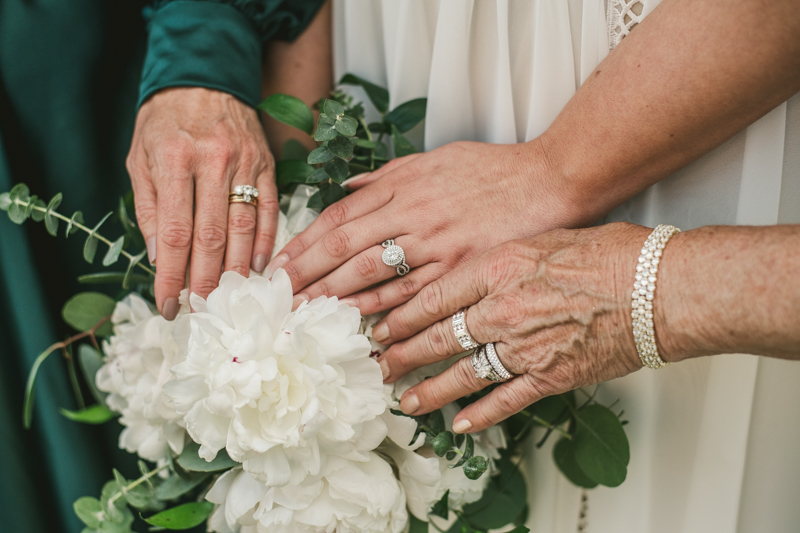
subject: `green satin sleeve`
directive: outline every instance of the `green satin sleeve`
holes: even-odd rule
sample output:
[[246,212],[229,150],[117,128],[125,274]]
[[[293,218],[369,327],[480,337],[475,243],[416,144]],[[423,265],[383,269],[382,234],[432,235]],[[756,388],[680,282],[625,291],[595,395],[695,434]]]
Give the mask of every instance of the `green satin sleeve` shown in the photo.
[[176,0],[159,3],[144,14],[149,20],[148,49],[140,83],[139,106],[157,91],[169,87],[203,87],[228,92],[254,108],[261,100],[261,61],[262,43],[272,39],[294,40],[312,20],[324,0]]

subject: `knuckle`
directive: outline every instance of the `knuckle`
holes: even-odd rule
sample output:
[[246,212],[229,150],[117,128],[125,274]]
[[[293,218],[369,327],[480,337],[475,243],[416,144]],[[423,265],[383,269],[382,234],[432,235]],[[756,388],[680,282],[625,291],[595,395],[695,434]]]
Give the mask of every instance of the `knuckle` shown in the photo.
[[438,357],[442,357],[450,355],[449,344],[445,336],[446,332],[443,332],[442,323],[437,323],[428,329],[425,336],[428,349],[432,354]]
[[192,283],[192,291],[202,297],[205,297],[210,294],[213,290],[217,288],[217,284],[214,280],[210,279],[202,278],[197,280]]
[[476,380],[472,366],[468,363],[466,358],[464,363],[456,365],[456,370],[454,373],[454,379],[457,385],[460,390],[468,390],[470,391],[476,389]]
[[359,277],[367,280],[371,280],[378,276],[379,271],[379,267],[376,261],[372,258],[363,254],[356,257],[354,266]]
[[226,244],[226,232],[224,227],[218,224],[212,223],[206,223],[195,227],[194,244],[200,251],[214,254],[223,252]]
[[513,414],[525,407],[526,403],[519,393],[513,388],[507,386],[496,389],[496,401],[501,411],[507,414]]
[[320,281],[315,284],[315,293],[317,294],[324,295],[329,297],[334,295],[336,293],[331,290],[330,285],[325,281]]
[[349,247],[349,238],[344,230],[335,230],[327,235],[323,240],[323,246],[325,250],[330,256],[338,258],[347,254]]
[[419,294],[420,300],[420,305],[423,312],[429,316],[438,316],[444,307],[444,295],[440,284],[435,282],[429,285]]
[[337,202],[324,210],[321,216],[322,216],[327,227],[336,228],[345,224],[348,219],[348,209],[344,202]]
[[390,350],[391,352],[391,359],[395,364],[395,366],[402,368],[407,368],[411,362],[407,352],[405,349],[405,343],[400,343],[392,346]]
[[[364,300],[368,302],[368,308],[378,310],[382,309],[382,303],[383,299],[380,290],[374,290],[363,294],[363,298]],[[360,296],[359,299],[362,299]]]
[[224,136],[216,136],[200,143],[200,149],[203,154],[208,160],[223,163],[227,163],[237,152],[236,148],[232,140]]
[[174,269],[166,269],[162,266],[161,270],[158,270],[156,275],[158,284],[162,288],[176,289],[181,290],[185,285],[185,273],[184,269],[172,270]]
[[162,243],[170,248],[181,249],[190,248],[192,241],[192,229],[191,224],[183,222],[178,222],[177,221],[166,224],[164,228],[160,230]]
[[[256,227],[256,220],[252,213],[243,212],[230,215],[229,222],[228,232],[237,235],[253,235]],[[251,211],[249,208],[247,211]]]
[[145,204],[141,202],[137,202],[135,206],[135,214],[138,222],[140,226],[146,225],[155,220],[157,215],[157,211],[155,206],[150,204]]
[[186,141],[176,138],[170,138],[160,143],[160,149],[161,155],[167,162],[171,163],[175,166],[182,167],[190,167],[193,156],[193,149]]
[[293,286],[299,286],[299,283],[303,278],[302,272],[299,270],[294,261],[291,261],[282,267],[285,271],[289,277],[291,281]]
[[406,276],[396,278],[396,283],[397,291],[402,297],[407,299],[413,297],[417,293],[417,289],[416,284],[413,279],[412,280]]

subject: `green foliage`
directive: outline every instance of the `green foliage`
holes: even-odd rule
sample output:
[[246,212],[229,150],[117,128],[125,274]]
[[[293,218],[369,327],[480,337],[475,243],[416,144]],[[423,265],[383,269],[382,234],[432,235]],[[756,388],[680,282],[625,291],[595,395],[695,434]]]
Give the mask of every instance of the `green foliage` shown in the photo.
[[426,114],[427,98],[418,98],[404,103],[393,110],[384,117],[384,121],[395,126],[400,133],[405,133],[418,124],[424,119]]
[[395,124],[391,124],[391,134],[395,156],[398,157],[403,157],[417,152],[414,147],[402,134]]
[[474,528],[484,530],[499,528],[509,523],[512,518],[521,515],[527,503],[527,487],[523,476],[519,469],[508,457],[505,456],[496,462],[499,473],[491,478],[481,499],[476,502],[465,505],[462,511],[462,520]]
[[214,504],[210,502],[194,502],[183,504],[178,506],[161,512],[148,518],[143,518],[146,522],[152,525],[165,528],[171,530],[180,530],[192,528],[202,523],[206,520],[213,510]]
[[345,74],[339,82],[340,85],[354,85],[361,86],[364,90],[372,103],[380,113],[384,114],[388,111],[389,101],[389,94],[387,90],[359,77],[352,74]]
[[488,468],[488,462],[483,456],[474,456],[466,461],[463,466],[463,471],[466,477],[472,480],[477,480]]
[[118,260],[122,250],[125,241],[125,237],[119,237],[109,248],[102,262],[103,266],[109,266],[113,264]]
[[625,480],[630,456],[629,444],[623,427],[618,417],[609,408],[596,404],[592,404],[577,410],[574,415],[577,423],[574,438],[574,452],[575,462],[588,477],[600,484],[611,487],[615,487],[619,485]]
[[445,492],[441,499],[433,505],[429,513],[447,520],[449,516],[449,489],[445,491]]
[[[276,164],[276,184],[281,187],[294,183],[305,183],[310,175],[315,169],[304,161],[300,160],[287,159],[280,161]],[[303,159],[307,158],[309,154],[304,154]]]
[[299,141],[295,139],[290,139],[283,145],[282,156],[283,160],[305,160],[309,152],[307,148]]
[[114,417],[114,413],[109,410],[104,404],[96,404],[78,411],[73,411],[62,408],[60,410],[61,414],[73,421],[82,423],[95,425],[102,424],[110,420]]
[[575,459],[575,451],[572,439],[566,438],[561,438],[556,444],[553,449],[553,458],[560,471],[574,484],[579,487],[590,489],[596,487],[598,483],[586,475],[577,463]]
[[173,500],[182,496],[195,488],[208,479],[212,475],[209,473],[201,473],[189,472],[186,477],[176,474],[170,476],[159,485],[156,490],[156,494],[159,499],[164,501]]
[[100,404],[105,405],[105,400],[108,393],[99,390],[96,385],[96,378],[97,372],[103,364],[102,356],[98,351],[88,344],[81,344],[78,348],[78,361],[86,383],[94,399]]
[[281,122],[294,127],[310,135],[313,129],[313,115],[310,108],[298,98],[283,94],[273,94],[261,103],[258,108],[264,111],[273,118]]
[[[98,272],[79,276],[77,279],[79,283],[87,285],[101,285],[105,284],[120,285],[122,284],[125,278],[126,274],[125,272]],[[128,281],[132,284],[136,284],[147,283],[153,280],[150,277],[137,274],[131,274]]]
[[[96,292],[82,292],[69,299],[62,309],[62,317],[66,323],[75,329],[82,332],[91,329],[101,321],[111,315],[116,304],[114,300],[105,294]],[[110,336],[113,331],[110,322],[106,322],[96,331],[95,336]]]
[[62,202],[62,193],[59,193],[53,197],[47,206],[44,218],[46,228],[49,234],[53,236],[57,236],[58,226],[59,221],[53,214]]
[[228,456],[227,452],[223,449],[219,451],[214,459],[209,462],[199,456],[199,451],[200,445],[194,442],[188,442],[183,451],[177,460],[178,464],[187,471],[198,472],[214,472],[229,469],[239,464]]

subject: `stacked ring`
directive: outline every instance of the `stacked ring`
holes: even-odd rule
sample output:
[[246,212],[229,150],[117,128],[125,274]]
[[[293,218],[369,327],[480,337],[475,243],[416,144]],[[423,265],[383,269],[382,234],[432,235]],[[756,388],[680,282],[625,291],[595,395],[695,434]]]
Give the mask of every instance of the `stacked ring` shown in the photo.
[[229,204],[238,203],[246,203],[255,207],[258,207],[258,199],[259,193],[258,189],[249,185],[237,185],[234,189],[233,193],[229,194]]
[[471,336],[467,328],[465,317],[466,310],[462,309],[452,316],[452,327],[457,340],[461,346],[465,351],[478,347],[479,345]]
[[470,361],[475,372],[475,377],[481,379],[486,379],[493,382],[503,382],[515,377],[500,362],[495,349],[494,343],[489,343],[479,347],[472,355]]

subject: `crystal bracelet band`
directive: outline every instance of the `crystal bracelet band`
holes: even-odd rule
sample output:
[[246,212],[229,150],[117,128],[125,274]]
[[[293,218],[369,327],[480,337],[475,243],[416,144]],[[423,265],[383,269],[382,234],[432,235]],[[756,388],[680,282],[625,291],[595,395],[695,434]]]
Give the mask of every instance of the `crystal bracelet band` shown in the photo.
[[633,334],[638,354],[643,364],[651,369],[658,369],[668,365],[660,356],[657,349],[654,330],[653,312],[654,296],[656,286],[658,267],[664,249],[669,239],[681,230],[671,225],[660,225],[653,230],[645,242],[637,262],[632,304]]

